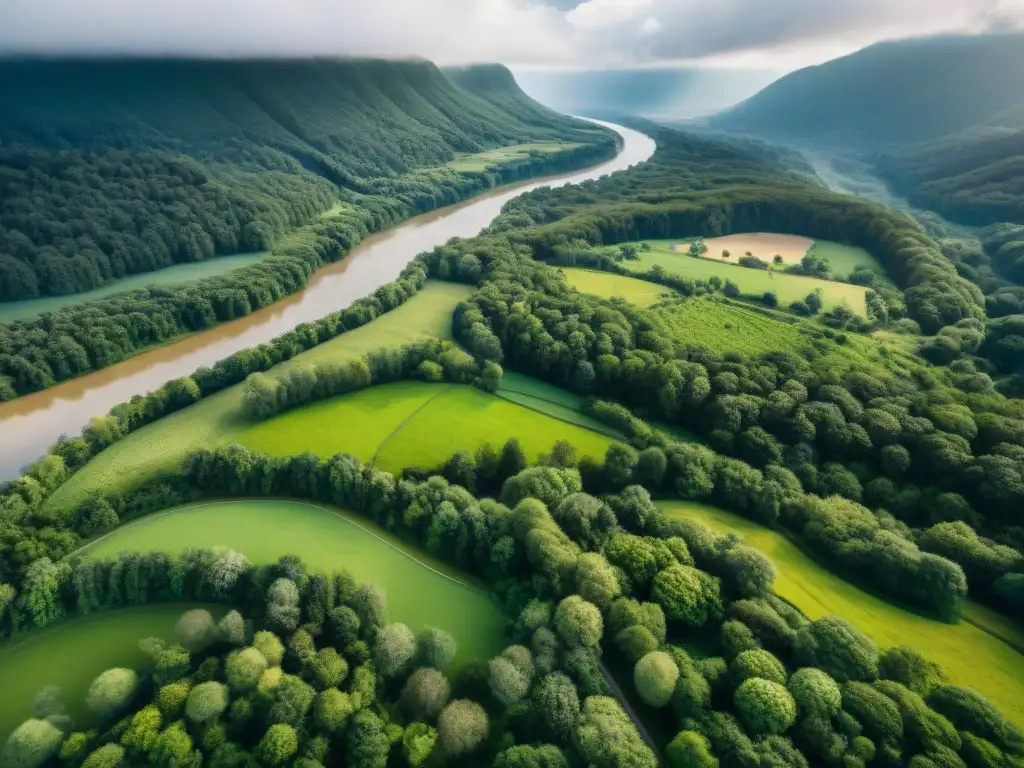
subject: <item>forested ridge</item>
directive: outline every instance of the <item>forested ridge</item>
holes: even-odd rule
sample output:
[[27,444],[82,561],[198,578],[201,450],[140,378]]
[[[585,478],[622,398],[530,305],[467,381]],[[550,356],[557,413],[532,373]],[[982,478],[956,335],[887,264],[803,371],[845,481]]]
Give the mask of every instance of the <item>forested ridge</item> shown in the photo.
[[[0,401],[121,361],[146,347],[247,314],[303,287],[317,267],[339,260],[368,234],[505,182],[578,167],[610,157],[617,144],[613,133],[554,113],[527,99],[502,67],[467,72],[467,88],[454,84],[427,62],[281,62],[93,61],[0,63],[0,104],[12,104],[0,120],[0,298],[15,299],[85,290],[117,277],[240,251],[272,249],[271,259],[197,285],[137,291],[70,307],[38,319],[0,325]],[[578,144],[558,153],[532,156],[485,171],[458,171],[438,164],[464,152],[544,138]],[[56,106],[68,95],[67,112]],[[336,203],[330,217],[317,217]]]
[[454,154],[541,140],[559,140],[599,146],[609,153],[614,141],[609,133],[545,109],[500,79],[512,76],[498,67],[472,76],[464,88],[445,77],[434,65],[424,61],[287,60],[7,59],[0,66],[0,301],[81,292],[122,276],[227,253],[269,249],[280,235],[327,209],[338,189],[368,195],[398,192],[416,198],[416,213],[451,197],[440,189],[452,180],[418,176],[403,184],[397,177],[452,160]]

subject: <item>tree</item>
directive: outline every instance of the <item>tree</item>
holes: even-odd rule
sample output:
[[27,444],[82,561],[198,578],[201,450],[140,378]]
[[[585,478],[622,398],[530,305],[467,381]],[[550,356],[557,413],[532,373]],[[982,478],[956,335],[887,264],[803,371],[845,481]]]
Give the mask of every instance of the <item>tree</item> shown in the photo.
[[750,678],[741,684],[734,693],[734,705],[740,718],[751,732],[762,734],[778,734],[785,731],[795,723],[797,710],[794,699],[783,685],[761,678]]
[[320,650],[305,661],[303,672],[305,676],[317,690],[325,690],[329,688],[340,686],[349,673],[349,666],[346,660],[332,646]]
[[470,752],[482,743],[487,736],[489,724],[486,712],[480,705],[470,700],[460,699],[451,702],[443,709],[438,718],[438,740],[445,754],[453,758]]
[[105,744],[92,752],[85,760],[82,764],[82,768],[118,768],[124,763],[125,753],[124,748],[116,744]]
[[703,735],[694,731],[684,731],[679,732],[666,747],[666,758],[671,768],[718,768],[719,762],[712,752],[710,743]]
[[584,553],[577,559],[576,584],[578,593],[585,600],[596,605],[602,609],[607,610],[615,598],[619,596],[621,590],[614,569],[603,556],[595,553]]
[[201,760],[201,756],[193,750],[193,742],[185,728],[184,721],[179,720],[171,724],[161,732],[157,738],[149,755],[149,764],[158,768],[178,768],[185,765],[190,765]]
[[405,728],[402,739],[403,755],[411,767],[417,768],[427,760],[433,751],[437,740],[437,732],[432,726],[419,722],[414,722]]
[[813,667],[804,667],[795,671],[789,680],[787,687],[796,703],[799,714],[803,717],[812,716],[831,717],[838,712],[842,704],[842,695],[838,684],[825,672]]
[[125,746],[147,752],[153,747],[162,727],[163,717],[158,707],[153,705],[147,705],[133,715],[130,725],[121,738],[121,743]]
[[540,681],[532,693],[532,699],[537,711],[538,721],[551,737],[562,743],[569,743],[580,714],[580,702],[576,687],[566,675],[560,672],[552,672]]
[[92,681],[87,693],[86,702],[90,710],[99,716],[105,718],[111,717],[121,712],[130,704],[138,685],[138,676],[133,670],[121,668],[116,668],[105,671]]
[[401,705],[410,716],[416,719],[432,722],[448,702],[450,694],[450,686],[447,677],[437,669],[429,667],[424,667],[417,670],[410,675],[402,691],[400,699]]
[[492,768],[569,768],[570,764],[564,752],[549,743],[536,746],[526,745],[515,745],[498,754]]
[[0,755],[0,761],[4,765],[13,768],[39,768],[60,750],[63,739],[63,735],[59,729],[46,720],[30,719],[18,726],[10,735]]
[[635,625],[626,628],[617,633],[614,639],[615,645],[619,650],[630,662],[634,664],[649,653],[658,649],[659,643],[657,639],[645,626]]
[[186,714],[189,720],[198,725],[208,725],[217,719],[227,707],[229,702],[228,687],[212,680],[195,686],[190,692],[186,704]]
[[647,654],[636,663],[634,670],[634,681],[638,693],[642,700],[649,705],[656,708],[663,707],[669,703],[679,677],[679,669],[669,654],[661,651],[654,651]]
[[783,258],[780,254],[777,254],[773,256],[773,263],[777,265],[780,265],[784,263],[784,259]]
[[584,600],[579,595],[573,595],[562,600],[556,609],[554,621],[556,630],[563,641],[570,647],[596,647],[600,642],[603,630],[603,621],[599,609],[594,605]]
[[442,670],[451,664],[455,657],[457,649],[457,643],[452,635],[442,630],[428,626],[417,637],[418,652],[417,657],[420,664]]
[[632,722],[615,699],[599,696],[591,696],[585,700],[580,721],[577,727],[576,742],[581,757],[590,766],[597,768],[618,768],[625,765],[634,768],[657,768],[658,762],[656,757],[642,740]]
[[298,751],[298,739],[295,729],[290,725],[278,723],[269,727],[257,745],[255,751],[255,755],[262,765],[283,765]]
[[[315,692],[313,688],[299,678],[292,675],[282,674],[278,682],[269,688],[270,706],[267,715],[268,722],[275,723],[285,723],[297,727],[301,726],[303,720],[313,703],[315,696]],[[261,690],[264,682],[261,681]]]
[[731,663],[729,667],[730,676],[734,686],[738,686],[744,681],[751,678],[762,678],[782,685],[786,685],[787,677],[785,667],[774,655],[767,651],[759,649],[742,651]]
[[723,259],[727,260],[731,257],[731,253],[728,249],[724,249],[721,254]]
[[377,627],[382,626],[387,612],[387,600],[386,593],[375,584],[369,583],[360,586],[353,595],[351,605],[360,621],[363,632],[368,632]]
[[238,611],[232,610],[225,615],[217,625],[217,639],[221,642],[236,646],[242,645],[245,641],[246,628],[244,619]]
[[373,712],[364,709],[356,713],[345,733],[346,748],[345,752],[347,764],[353,768],[386,768],[390,745],[382,722]]
[[927,698],[928,705],[937,712],[945,716],[959,730],[968,731],[988,740],[1003,748],[1008,746],[1008,727],[1002,716],[990,701],[970,688],[954,685],[945,685],[934,690]]
[[509,659],[502,657],[496,657],[489,662],[489,683],[494,696],[507,707],[517,702],[525,696],[530,686],[530,678],[514,665]]
[[265,631],[260,631],[254,634],[253,643],[253,647],[261,653],[270,667],[280,666],[284,653],[284,647],[279,638],[271,632]]
[[808,624],[797,632],[794,643],[794,649],[798,659],[804,665],[818,667],[840,682],[855,680],[872,680],[878,677],[878,650],[872,641],[844,620],[836,617],[824,617]]
[[664,610],[668,619],[682,622],[691,627],[701,627],[711,619],[721,614],[721,600],[719,586],[716,580],[704,572],[691,567],[676,564],[659,571],[652,581],[651,596]]
[[354,710],[350,696],[335,688],[329,688],[317,694],[314,706],[314,717],[317,724],[321,729],[329,733],[340,733]]
[[704,255],[708,252],[708,248],[703,238],[698,237],[691,242],[689,248],[689,254],[691,257],[698,258]]
[[883,679],[899,682],[910,690],[922,696],[926,696],[937,687],[945,683],[944,675],[940,666],[926,659],[915,651],[904,646],[898,646],[884,650],[879,661],[879,676]]
[[773,291],[767,291],[762,296],[762,303],[771,308],[776,308],[779,304],[778,295]]
[[300,616],[299,600],[300,601],[298,588],[295,582],[282,576],[273,582],[267,592],[266,616],[269,623],[283,632],[290,633],[298,627]]
[[386,677],[394,677],[403,673],[416,656],[417,647],[416,638],[408,626],[400,623],[395,623],[386,626],[378,632],[374,649],[374,660],[378,671]]
[[261,676],[268,666],[266,658],[254,646],[239,651],[233,652],[228,657],[226,665],[226,679],[233,690],[237,692],[247,692],[255,689]]

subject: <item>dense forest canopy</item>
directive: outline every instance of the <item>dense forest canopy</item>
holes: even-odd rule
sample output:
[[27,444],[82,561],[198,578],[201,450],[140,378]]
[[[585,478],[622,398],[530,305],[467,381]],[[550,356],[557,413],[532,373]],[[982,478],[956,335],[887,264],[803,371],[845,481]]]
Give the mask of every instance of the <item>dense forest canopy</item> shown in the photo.
[[344,192],[411,199],[415,212],[460,198],[444,191],[453,181],[416,172],[451,161],[457,152],[472,153],[499,146],[554,140],[612,148],[610,133],[546,109],[519,92],[509,72],[500,66],[463,73],[461,86],[428,62],[355,60],[250,60],[9,59],[0,64],[0,301],[77,293],[127,275],[231,253],[269,249],[282,234],[313,219]]

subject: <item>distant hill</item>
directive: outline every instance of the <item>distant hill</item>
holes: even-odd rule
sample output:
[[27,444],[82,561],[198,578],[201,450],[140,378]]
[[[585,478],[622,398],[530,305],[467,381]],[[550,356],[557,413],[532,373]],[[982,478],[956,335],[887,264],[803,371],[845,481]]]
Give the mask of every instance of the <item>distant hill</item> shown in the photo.
[[524,91],[541,102],[561,111],[573,114],[629,114],[660,118],[689,118],[711,114],[749,96],[772,81],[779,73],[766,71],[735,70],[686,67],[654,69],[612,69],[577,71],[545,70],[517,70],[516,78]]
[[740,104],[711,118],[708,123],[714,128],[825,148],[849,148],[875,151],[932,140],[980,126],[1024,128],[1024,34],[965,37],[939,37],[878,44],[845,57],[789,74]]

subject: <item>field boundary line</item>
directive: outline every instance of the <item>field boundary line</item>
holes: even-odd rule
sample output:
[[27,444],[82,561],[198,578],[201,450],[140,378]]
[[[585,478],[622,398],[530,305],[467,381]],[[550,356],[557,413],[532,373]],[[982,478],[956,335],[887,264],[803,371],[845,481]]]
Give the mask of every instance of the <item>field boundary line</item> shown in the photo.
[[[337,511],[308,502],[294,500],[253,497],[249,500],[270,501],[281,503],[303,505],[337,516],[375,538],[387,546],[432,572],[456,584],[471,590],[492,597],[492,593],[449,575],[420,560],[411,553],[389,541],[367,527]],[[66,555],[64,559],[69,558],[120,532],[136,526],[142,525],[165,516],[206,507],[222,505],[245,504],[247,499],[235,499],[200,503],[165,511],[133,521],[127,525],[118,528],[82,546]]]
[[455,384],[450,384],[442,390],[425,401],[406,417],[378,444],[377,448],[368,465],[374,468],[382,450],[389,441],[397,435],[408,423],[412,419],[419,413],[437,399],[454,389]]
[[[628,442],[624,435],[615,433],[609,426],[608,431],[599,430],[589,425],[585,425],[544,411],[525,403],[520,402],[500,394],[500,389],[494,394],[506,402],[525,408],[548,418],[606,437],[622,442]],[[587,415],[559,403],[514,390],[507,390],[528,398],[532,398],[576,412],[583,416]]]

